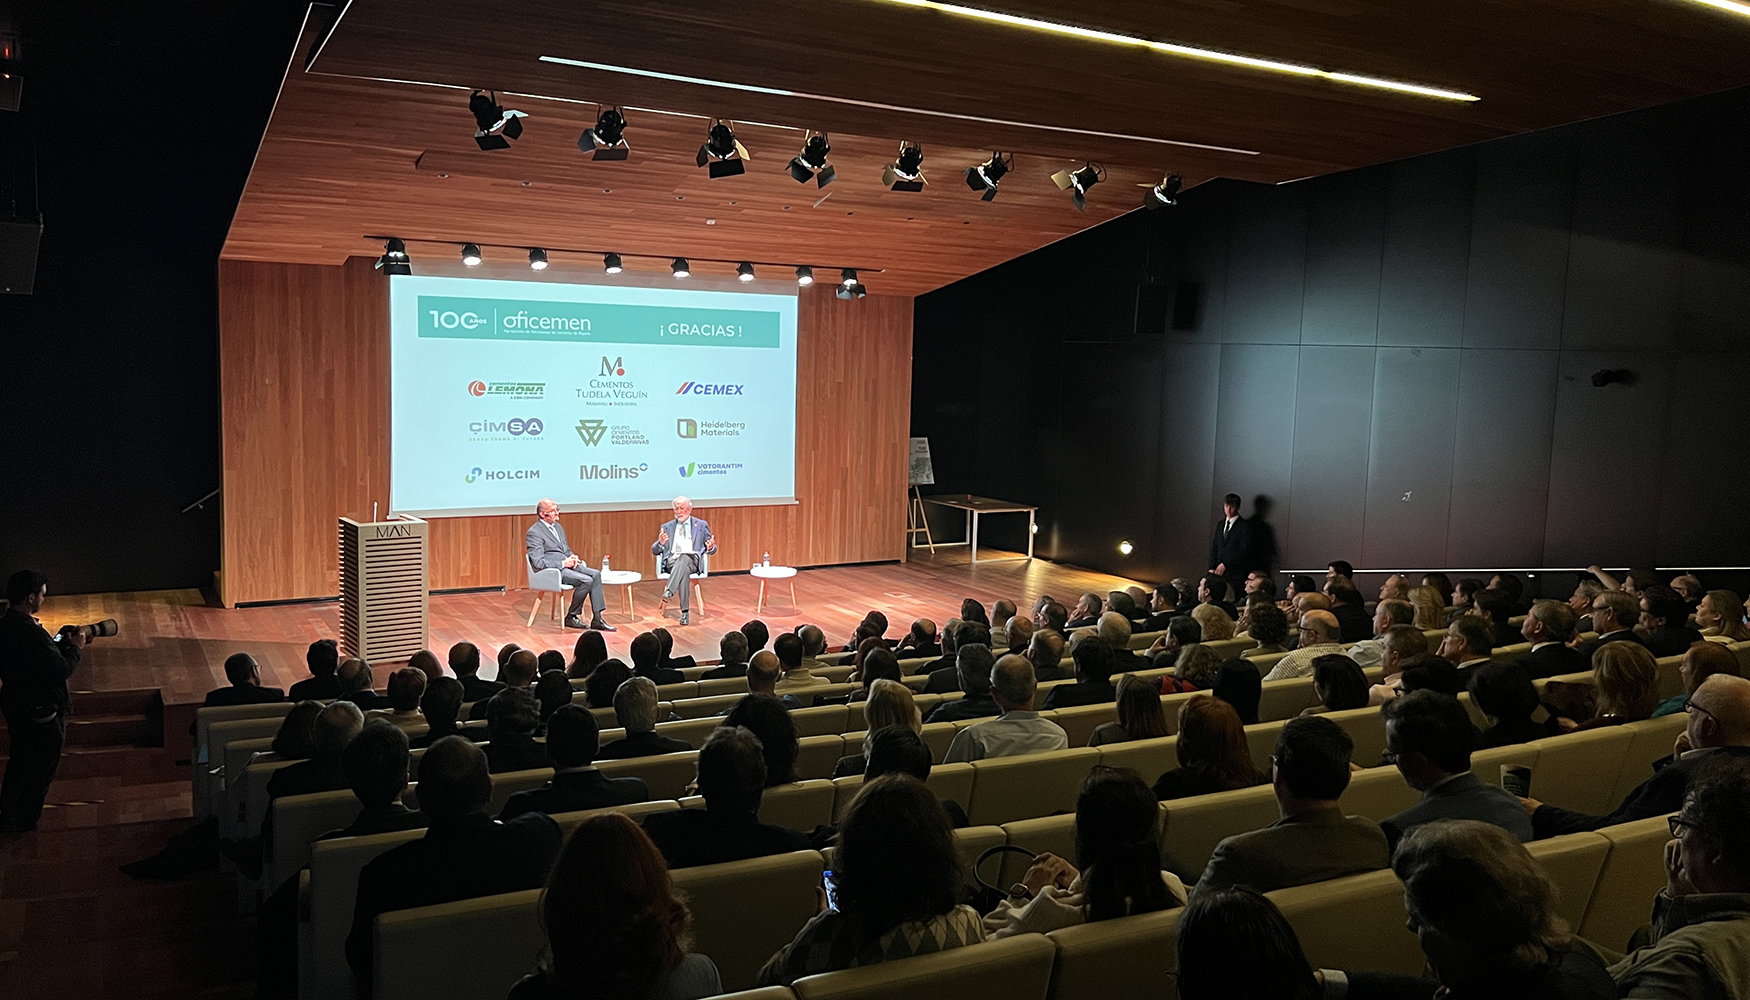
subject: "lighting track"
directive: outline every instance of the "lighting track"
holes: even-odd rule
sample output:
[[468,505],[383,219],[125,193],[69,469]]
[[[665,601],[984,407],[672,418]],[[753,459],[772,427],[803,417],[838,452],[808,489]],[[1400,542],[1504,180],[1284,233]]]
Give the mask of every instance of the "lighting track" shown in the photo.
[[[460,248],[468,246],[515,251],[524,254],[529,253],[529,243],[497,244],[475,240],[457,240],[416,236],[393,237],[379,234],[367,234],[359,238],[379,244],[396,237],[406,243],[448,246]],[[540,247],[548,254],[574,254],[592,256],[615,254],[622,258],[667,262],[676,259],[674,253],[639,253],[610,249],[567,247],[544,244]],[[767,261],[751,260],[745,257],[727,258],[707,258],[688,255],[685,259],[695,263],[725,264],[734,267],[744,263],[762,267],[793,268],[799,265],[797,261]],[[816,263],[808,265],[819,270],[850,270],[862,273],[884,273],[884,268],[860,265],[850,266],[839,264],[825,265]]]

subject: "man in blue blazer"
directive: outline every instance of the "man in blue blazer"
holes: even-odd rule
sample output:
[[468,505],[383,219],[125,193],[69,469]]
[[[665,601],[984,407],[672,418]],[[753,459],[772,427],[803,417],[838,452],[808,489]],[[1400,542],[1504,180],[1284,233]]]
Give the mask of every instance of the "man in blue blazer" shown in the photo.
[[1379,823],[1394,852],[1401,837],[1415,827],[1434,820],[1471,819],[1498,825],[1523,843],[1534,838],[1530,816],[1515,795],[1484,781],[1471,772],[1471,750],[1477,735],[1468,713],[1455,697],[1439,692],[1423,689],[1392,699],[1383,710],[1388,754],[1410,787],[1424,794],[1417,804]]
[[585,628],[580,614],[584,597],[588,595],[591,602],[592,616],[587,628],[602,631],[616,631],[615,627],[606,623],[602,617],[605,604],[600,572],[589,568],[580,557],[571,551],[564,528],[558,521],[558,505],[550,499],[544,498],[537,503],[537,522],[528,529],[525,536],[527,555],[535,570],[559,569],[562,581],[573,586],[572,598],[564,623],[569,628]]
[[660,526],[658,539],[652,544],[652,553],[660,557],[662,569],[670,575],[658,612],[660,616],[671,598],[678,593],[681,611],[680,625],[689,625],[691,577],[701,572],[706,556],[715,554],[717,544],[706,521],[692,517],[693,505],[689,498],[679,495],[672,502],[674,518]]

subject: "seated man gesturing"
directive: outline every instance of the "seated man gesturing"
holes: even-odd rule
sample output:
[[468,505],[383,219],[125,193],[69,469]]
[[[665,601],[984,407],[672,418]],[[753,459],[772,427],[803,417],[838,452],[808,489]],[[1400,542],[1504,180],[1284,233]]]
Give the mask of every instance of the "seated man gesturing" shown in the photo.
[[674,518],[661,526],[657,540],[652,546],[652,553],[660,556],[662,569],[670,575],[658,612],[660,616],[670,599],[679,594],[681,613],[680,624],[689,625],[691,578],[700,572],[702,557],[716,553],[717,544],[706,521],[692,517],[693,504],[686,496],[677,496],[672,503]]

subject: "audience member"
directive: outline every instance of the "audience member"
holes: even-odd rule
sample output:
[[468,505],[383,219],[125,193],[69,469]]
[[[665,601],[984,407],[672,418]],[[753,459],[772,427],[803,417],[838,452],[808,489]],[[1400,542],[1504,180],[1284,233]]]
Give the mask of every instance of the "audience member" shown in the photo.
[[1096,594],[1088,592],[1081,595],[1076,605],[1070,612],[1065,626],[1071,628],[1092,627],[1097,624],[1099,617],[1104,612],[1104,601]]
[[1157,638],[1148,651],[1157,666],[1165,666],[1176,663],[1182,650],[1201,642],[1203,637],[1202,625],[1191,615],[1177,615],[1170,620],[1165,631]]
[[[795,709],[803,707],[801,701],[793,695],[776,693],[776,685],[781,675],[781,665],[777,655],[770,650],[763,650],[751,657],[747,679],[750,693],[771,695],[778,698],[781,704],[787,709]],[[781,635],[780,640],[786,637]]]
[[809,849],[808,838],[799,831],[759,822],[757,815],[767,781],[766,756],[759,738],[747,728],[725,724],[712,731],[697,755],[697,790],[705,801],[705,809],[684,808],[650,813],[643,817],[643,827],[673,869],[721,863]]
[[1277,606],[1268,603],[1249,608],[1247,634],[1256,644],[1253,648],[1245,650],[1239,655],[1246,657],[1263,656],[1287,651],[1288,620],[1286,614]]
[[1181,576],[1170,581],[1178,598],[1174,610],[1176,615],[1187,615],[1199,602],[1197,595],[1199,585],[1195,581]]
[[306,663],[310,676],[293,684],[287,694],[287,699],[294,702],[331,700],[340,696],[341,688],[336,674],[339,662],[338,645],[335,639],[321,639],[309,644],[306,653]]
[[1699,630],[1687,626],[1691,610],[1681,595],[1671,588],[1663,586],[1650,586],[1639,597],[1639,630],[1647,647],[1654,657],[1682,655],[1693,643],[1703,639]]
[[539,706],[532,692],[525,688],[512,687],[493,696],[487,704],[487,725],[488,737],[484,749],[491,774],[550,768],[552,764],[547,755],[545,745],[536,739],[539,722]]
[[1401,693],[1403,680],[1403,668],[1410,659],[1426,654],[1428,645],[1425,633],[1413,625],[1394,625],[1381,637],[1382,647],[1381,665],[1383,672],[1382,682],[1369,688],[1368,704],[1375,706],[1381,705]]
[[1553,731],[1548,722],[1535,722],[1532,717],[1540,707],[1539,696],[1530,676],[1518,661],[1492,662],[1474,673],[1467,684],[1473,703],[1490,724],[1478,740],[1477,749],[1484,749],[1526,743],[1552,735]]
[[428,682],[439,677],[445,676],[443,667],[436,654],[426,649],[421,649],[416,651],[409,657],[408,666],[419,671],[424,674]]
[[621,684],[633,676],[631,669],[625,662],[617,658],[611,658],[597,667],[587,680],[585,686],[585,704],[591,709],[612,708],[614,696]]
[[1333,584],[1352,587],[1355,573],[1351,563],[1345,560],[1338,560],[1328,563],[1325,585],[1327,589]]
[[[1636,643],[1611,643],[1599,648],[1593,655],[1593,680],[1591,684],[1568,685],[1551,681],[1544,689],[1545,705],[1551,705],[1561,731],[1582,731],[1644,720],[1660,705],[1657,692],[1658,668],[1650,651]],[[1566,691],[1578,696],[1570,699]]]
[[1474,610],[1474,595],[1485,589],[1485,582],[1472,578],[1465,578],[1458,581],[1451,594],[1451,609],[1447,617],[1447,624],[1457,617],[1471,614]]
[[1296,649],[1280,658],[1262,680],[1269,681],[1308,676],[1312,673],[1312,663],[1318,656],[1344,652],[1338,620],[1330,611],[1317,610],[1304,612],[1300,617],[1299,642]]
[[338,700],[318,709],[310,723],[310,757],[273,771],[265,787],[270,802],[278,797],[344,789],[349,787],[342,761],[344,749],[363,728],[365,717],[354,702]]
[[1185,701],[1179,709],[1178,734],[1175,750],[1178,766],[1161,774],[1153,787],[1155,797],[1162,801],[1259,785],[1270,779],[1253,764],[1239,715],[1231,705],[1215,697],[1197,696]]
[[649,800],[646,783],[639,777],[608,778],[592,765],[599,751],[599,723],[588,709],[575,704],[559,707],[548,720],[546,752],[556,770],[553,776],[542,788],[513,793],[499,814],[501,822],[530,811],[554,814],[607,807]]
[[1429,691],[1417,691],[1388,702],[1382,710],[1386,733],[1385,761],[1394,763],[1410,788],[1423,793],[1419,803],[1379,823],[1393,850],[1404,835],[1424,823],[1448,819],[1470,819],[1495,824],[1523,843],[1534,838],[1529,816],[1513,794],[1484,781],[1471,772],[1471,754],[1477,735],[1466,708],[1451,696]]
[[1147,606],[1147,616],[1136,630],[1138,632],[1156,632],[1164,630],[1171,618],[1176,615],[1179,595],[1177,590],[1171,583],[1157,585],[1150,594]]
[[1213,604],[1202,604],[1192,609],[1191,616],[1202,628],[1202,641],[1216,641],[1232,639],[1235,633],[1235,621],[1220,608]]
[[690,743],[658,734],[654,728],[661,719],[661,711],[655,684],[646,677],[634,676],[620,685],[613,698],[616,723],[624,730],[624,736],[601,747],[597,756],[601,759],[624,759],[688,751],[694,748]]
[[1129,621],[1119,614],[1107,612],[1100,615],[1095,627],[1095,633],[1107,642],[1112,651],[1117,672],[1147,668],[1149,664],[1144,657],[1139,656],[1130,646],[1132,631]]
[[337,670],[336,677],[340,685],[339,699],[350,701],[359,706],[362,711],[389,707],[388,700],[372,689],[373,679],[371,665],[364,658],[350,657],[341,661]]
[[1315,658],[1313,665],[1313,687],[1320,704],[1303,710],[1302,715],[1313,715],[1368,707],[1369,698],[1369,684],[1364,672],[1349,656],[1341,654],[1327,654]]
[[[908,774],[920,781],[927,782],[932,766],[931,751],[917,732],[907,726],[886,726],[869,733],[864,743],[867,747],[865,769],[861,772],[865,782],[890,774]],[[944,799],[939,802],[949,817],[952,828],[962,829],[971,825],[962,806],[953,800]],[[835,839],[838,831],[836,825],[829,829]]]
[[1685,573],[1673,578],[1670,584],[1671,588],[1676,591],[1689,607],[1692,614],[1706,594],[1698,577],[1689,573]]
[[315,756],[313,728],[316,717],[323,712],[325,705],[320,701],[308,700],[295,703],[281,722],[270,745],[270,751],[283,760],[306,760]]
[[1077,798],[1075,829],[1076,867],[1048,852],[1036,856],[1020,881],[983,921],[989,940],[1025,933],[1044,933],[1075,925],[1164,910],[1185,904],[1187,893],[1182,881],[1160,867],[1162,812],[1146,784],[1133,770],[1095,765],[1084,782]]
[[1490,662],[1494,644],[1494,631],[1485,618],[1477,615],[1466,615],[1453,620],[1438,648],[1438,655],[1457,666],[1460,684],[1464,684],[1475,671]]
[[[673,656],[674,639],[668,629],[660,626],[651,630],[652,634],[656,636],[660,644],[660,656],[658,662],[658,670],[663,672],[663,676],[673,676],[668,671],[678,672],[696,666],[696,661],[691,655]],[[677,682],[664,680],[657,683],[672,683]]]
[[663,657],[662,639],[654,632],[643,632],[634,637],[629,646],[633,676],[647,678],[655,685],[682,683],[685,679],[678,669],[661,667],[660,662]]
[[753,654],[765,648],[771,639],[770,629],[763,621],[755,619],[743,624],[739,630],[747,641],[748,652],[749,658]]
[[1116,692],[1111,678],[1115,670],[1110,644],[1096,635],[1085,637],[1076,642],[1071,653],[1074,664],[1076,683],[1056,685],[1050,689],[1043,704],[1044,710],[1053,710],[1083,705],[1100,704],[1116,700]]
[[1034,617],[1036,629],[1049,629],[1063,635],[1067,633],[1066,625],[1068,618],[1068,610],[1062,605],[1054,601],[1045,605]]
[[574,690],[563,668],[556,668],[542,672],[534,688],[539,712],[539,732],[544,734],[546,725],[552,714],[559,708],[572,702]]
[[318,839],[369,835],[425,827],[427,820],[423,813],[407,809],[400,800],[408,785],[410,750],[408,738],[401,729],[380,719],[374,719],[365,723],[358,735],[349,741],[341,755],[342,770],[348,785],[361,808],[352,824],[324,835]]
[[1389,600],[1407,601],[1410,587],[1407,577],[1400,573],[1392,573],[1381,584],[1378,594],[1378,601],[1382,603]]
[[1198,643],[1182,647],[1173,663],[1172,673],[1159,681],[1159,691],[1163,694],[1207,689],[1213,684],[1215,674],[1222,662],[1219,654],[1205,644]]
[[1696,688],[1708,677],[1720,673],[1736,676],[1742,676],[1742,669],[1735,653],[1718,643],[1697,641],[1684,653],[1678,669],[1685,689],[1660,703],[1651,716],[1658,717],[1683,711]]
[[[941,648],[937,640],[937,627],[935,621],[925,618],[915,619],[906,636],[895,651],[897,658],[933,658],[939,656]],[[1008,602],[998,602],[999,609]]]
[[1373,637],[1356,643],[1348,649],[1348,656],[1365,670],[1382,664],[1383,658],[1384,636],[1389,629],[1398,625],[1411,625],[1414,619],[1414,608],[1407,600],[1389,598],[1378,601],[1372,621]]
[[1339,640],[1346,644],[1353,644],[1369,638],[1373,634],[1372,624],[1366,612],[1365,603],[1360,593],[1348,584],[1330,583],[1325,589],[1332,602],[1331,612],[1339,623]]
[[537,655],[537,678],[551,672],[558,672],[563,676],[566,666],[566,660],[562,652],[555,650],[546,650]]
[[1430,631],[1444,628],[1448,623],[1446,608],[1447,594],[1452,590],[1450,586],[1437,589],[1433,586],[1423,585],[1411,589],[1408,599],[1413,608],[1412,624],[1419,630]]
[[746,728],[761,741],[766,767],[766,782],[769,787],[796,782],[795,764],[800,752],[799,737],[793,718],[775,696],[763,694],[751,694],[739,701],[725,716],[722,726]]
[[286,694],[279,688],[262,686],[259,666],[253,657],[245,652],[237,652],[224,661],[224,670],[230,686],[213,690],[206,695],[202,707],[243,705],[247,704],[278,703],[286,700]]
[[746,677],[748,660],[751,655],[750,644],[745,634],[740,631],[729,631],[720,638],[720,661],[718,666],[708,669],[699,676],[704,680]]
[[449,736],[434,743],[420,762],[419,802],[430,824],[424,837],[390,849],[367,863],[360,872],[351,929],[344,946],[361,997],[369,993],[372,981],[376,917],[386,912],[538,888],[544,885],[563,838],[551,816],[528,812],[506,823],[495,822],[485,811],[493,790],[485,752],[466,740]]
[[371,718],[381,718],[403,730],[426,727],[427,723],[420,709],[420,702],[428,685],[428,678],[425,672],[413,667],[405,667],[390,674],[387,687],[387,708],[371,712]]
[[[773,650],[780,664],[782,675],[775,688],[780,693],[792,692],[805,688],[829,683],[826,678],[814,675],[804,663],[803,644],[799,638],[793,643],[781,635],[778,641],[774,643]],[[870,637],[879,640],[878,636]]]
[[1068,737],[1063,729],[1034,710],[1036,683],[1032,665],[1023,657],[1009,654],[996,661],[989,676],[991,695],[1001,712],[997,718],[960,729],[956,733],[944,761],[951,763],[1045,752],[1068,748]]
[[724,992],[717,969],[707,956],[691,952],[691,916],[659,851],[636,822],[620,814],[610,813],[585,819],[567,839],[540,899],[540,922],[547,939],[538,970],[517,983],[510,991],[509,1000],[564,1000],[581,996],[609,1000],[696,1000]]
[[1122,616],[1133,627],[1140,617],[1147,617],[1139,614],[1138,609],[1132,596],[1124,590],[1114,590],[1107,595],[1107,609]]
[[920,733],[923,724],[921,714],[910,689],[898,681],[884,678],[873,681],[864,706],[865,733],[862,752],[841,757],[836,763],[832,775],[834,779],[864,773],[870,738],[879,730],[889,727],[901,727]]
[[1488,623],[1491,630],[1491,646],[1498,647],[1512,645],[1520,641],[1520,632],[1510,624],[1510,620],[1519,610],[1504,592],[1492,589],[1486,589],[1477,593],[1473,600],[1472,616],[1477,617]]
[[1125,674],[1116,686],[1116,707],[1117,721],[1105,723],[1097,727],[1091,735],[1089,747],[1130,741],[1160,738],[1172,735],[1165,718],[1159,693],[1155,684],[1131,674]]
[[516,647],[503,657],[499,669],[499,679],[503,685],[498,692],[483,701],[475,701],[470,711],[470,720],[485,720],[491,699],[506,690],[519,690],[532,695],[530,688],[538,675],[539,667],[538,656],[531,650]]
[[1657,583],[1657,572],[1650,568],[1630,568],[1620,581],[1597,565],[1587,567],[1601,582],[1606,591],[1627,593],[1636,597],[1647,588]]
[[870,685],[881,678],[902,683],[904,675],[898,660],[892,651],[883,646],[878,646],[868,651],[863,663],[856,669],[853,675],[859,686],[852,691],[849,700],[853,703],[864,701],[867,697]]
[[1696,607],[1695,619],[1703,637],[1717,643],[1742,642],[1750,641],[1750,630],[1744,623],[1745,604],[1740,603],[1735,593],[1728,590],[1707,591]]
[[1350,779],[1350,761],[1354,747],[1352,739],[1336,724],[1319,716],[1287,720],[1274,753],[1273,784],[1282,819],[1265,829],[1228,837],[1218,844],[1197,886],[1197,892],[1244,883],[1265,892],[1389,867],[1389,850],[1385,836],[1374,820],[1344,815],[1338,802]]
[[502,681],[481,679],[477,676],[481,663],[480,651],[474,643],[461,642],[452,646],[448,653],[448,663],[451,671],[463,687],[463,703],[477,703],[486,701],[505,687]]
[[998,715],[1002,710],[997,704],[990,691],[990,672],[995,659],[988,645],[973,643],[959,645],[956,650],[958,686],[964,695],[959,699],[938,703],[926,718],[926,723],[950,722],[967,719]]
[[1526,609],[1523,600],[1524,584],[1517,575],[1511,572],[1500,572],[1492,575],[1485,590],[1499,592],[1508,599],[1511,614],[1516,615]]
[[1403,660],[1399,689],[1402,694],[1417,690],[1435,690],[1455,696],[1465,688],[1466,681],[1461,678],[1455,665],[1436,654],[1423,654]]
[[1186,1000],[1316,1000],[1322,989],[1292,927],[1268,898],[1246,884],[1228,888],[1201,889],[1193,893],[1180,914],[1176,928],[1177,998]]
[[1523,799],[1539,839],[1574,832],[1585,832],[1679,810],[1694,773],[1712,758],[1729,758],[1750,762],[1750,679],[1717,673],[1699,685],[1689,699],[1686,726],[1673,755],[1653,763],[1654,774],[1631,791],[1613,812],[1604,816],[1592,816],[1543,804],[1531,798]]
[[1023,655],[1034,667],[1036,680],[1043,681],[1070,680],[1076,676],[1073,664],[1066,667],[1063,663],[1065,656],[1065,644],[1061,635],[1049,630],[1042,630],[1030,635],[1027,645],[1022,653],[1013,655]]
[[983,604],[972,598],[967,598],[962,601],[959,617],[964,621],[974,622],[988,629],[992,626]]
[[1318,585],[1312,576],[1304,574],[1295,574],[1290,577],[1282,598],[1285,603],[1291,603],[1301,594],[1318,592]]
[[1591,608],[1597,596],[1605,590],[1601,583],[1591,579],[1582,579],[1577,583],[1575,591],[1568,601],[1569,608],[1574,611],[1577,617],[1576,626],[1576,634],[1593,631],[1594,627],[1591,618]]
[[760,986],[787,986],[803,976],[969,946],[984,940],[983,926],[976,910],[958,902],[964,880],[962,863],[946,814],[922,783],[909,775],[887,775],[863,784],[844,815],[832,877],[838,908],[823,910],[803,926],[793,941],[774,954],[757,976]]
[[1237,611],[1233,602],[1228,599],[1229,584],[1225,578],[1215,573],[1208,573],[1198,579],[1196,594],[1198,605],[1210,605],[1221,611],[1231,620],[1237,618]]
[[468,731],[458,728],[458,718],[463,701],[463,687],[460,681],[452,677],[441,677],[429,682],[420,700],[420,711],[428,727],[427,732],[410,738],[410,745],[414,748],[427,748],[438,739],[453,735],[472,740]]
[[1259,706],[1261,699],[1261,677],[1257,667],[1243,658],[1230,658],[1217,669],[1209,691],[1213,696],[1233,707],[1244,726],[1259,723]]
[[[1009,620],[1018,616],[1018,610],[1014,602],[1004,599],[1000,599],[993,604],[991,611],[992,624],[991,625],[993,642],[1000,644],[1006,643],[1008,639],[1006,632]],[[1024,620],[1031,622],[1030,616],[1020,616]]]
[[1580,672],[1588,668],[1587,658],[1570,645],[1576,633],[1577,617],[1569,605],[1553,600],[1538,600],[1533,602],[1521,627],[1520,636],[1533,647],[1515,661],[1534,679]]
[[[1028,649],[1036,632],[1031,619],[1016,615],[1010,617],[1001,633],[1008,652],[1019,653]],[[992,639],[993,643],[998,642],[997,633],[993,630]],[[1047,631],[1045,634],[1056,636],[1057,633]]]
[[603,633],[593,630],[584,630],[576,639],[571,660],[565,667],[565,673],[569,678],[580,679],[587,678],[604,662],[610,657]]
[[1577,649],[1590,663],[1594,653],[1603,646],[1615,642],[1629,642],[1645,646],[1644,640],[1632,629],[1639,616],[1639,601],[1637,597],[1619,590],[1609,589],[1600,593],[1591,604],[1592,631],[1598,632],[1598,637],[1583,643]]
[[[1420,585],[1430,587],[1435,590],[1442,608],[1454,587],[1448,574],[1436,571],[1423,574]],[[1436,628],[1443,627],[1445,623],[1441,622]]]

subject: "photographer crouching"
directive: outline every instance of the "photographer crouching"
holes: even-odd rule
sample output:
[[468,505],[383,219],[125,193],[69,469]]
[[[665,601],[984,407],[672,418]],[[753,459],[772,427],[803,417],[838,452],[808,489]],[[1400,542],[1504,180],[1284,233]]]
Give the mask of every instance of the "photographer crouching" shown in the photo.
[[115,635],[114,620],[86,626],[65,626],[52,638],[35,618],[46,596],[47,576],[36,571],[22,570],[9,577],[5,593],[10,606],[0,620],[0,706],[7,723],[10,746],[9,759],[0,789],[0,835],[19,834],[36,829],[48,790],[59,765],[70,707],[68,681],[80,661],[83,645],[95,635]]

